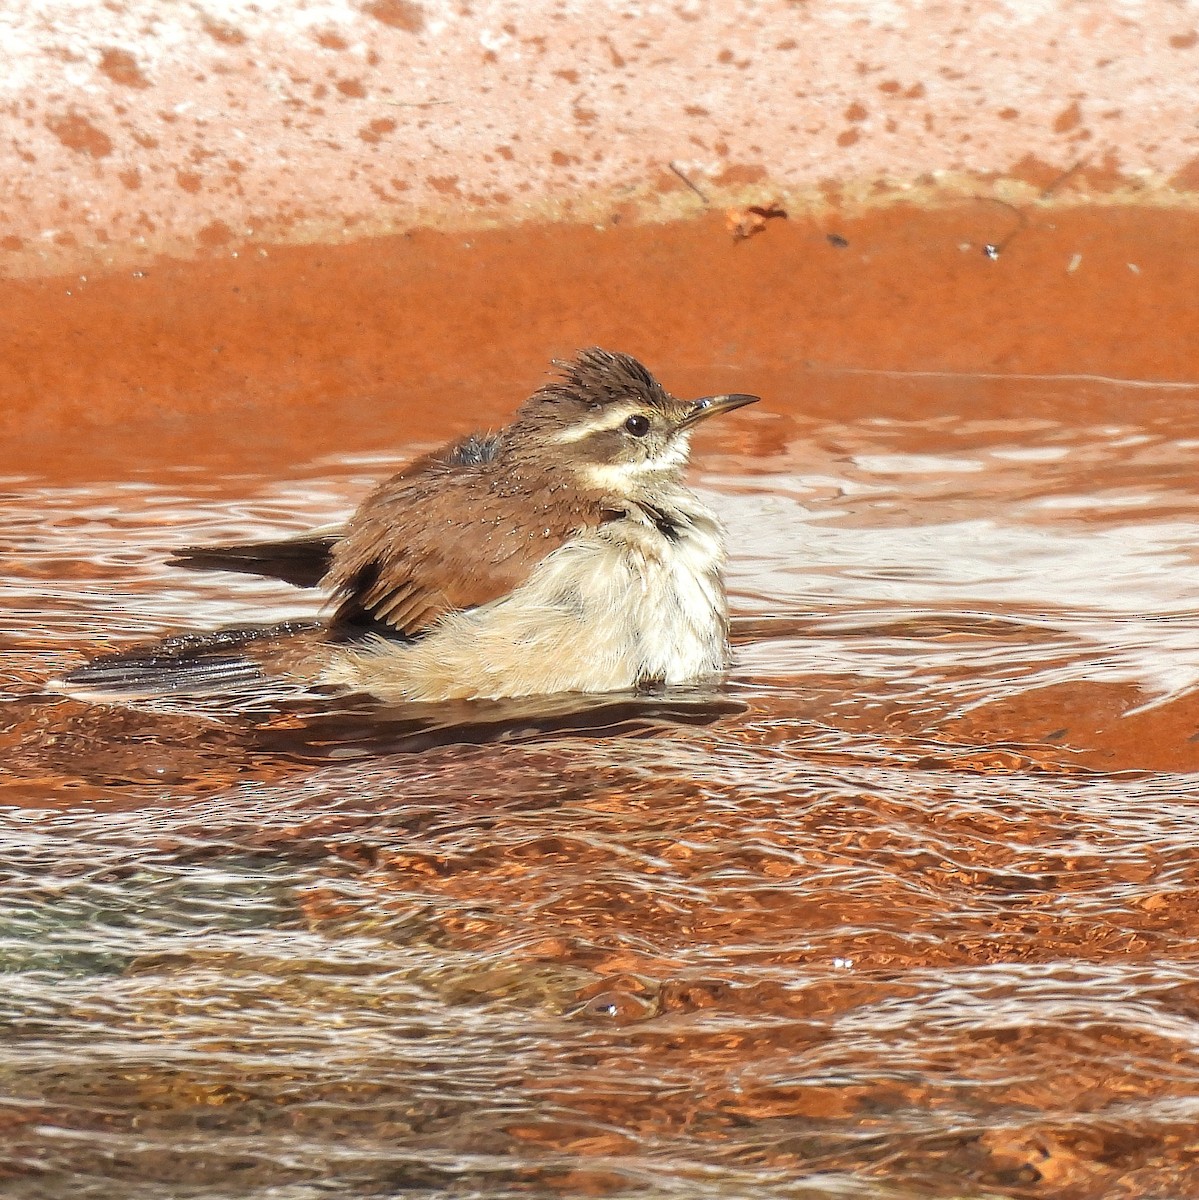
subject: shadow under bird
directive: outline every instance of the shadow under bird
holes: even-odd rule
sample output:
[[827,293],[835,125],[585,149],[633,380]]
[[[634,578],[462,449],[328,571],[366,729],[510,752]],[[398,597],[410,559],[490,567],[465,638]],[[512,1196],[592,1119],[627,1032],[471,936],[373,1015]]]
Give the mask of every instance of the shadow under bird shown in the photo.
[[724,535],[718,519],[683,482],[696,424],[759,399],[735,393],[682,401],[666,391],[643,365],[628,355],[593,348],[580,352],[522,404],[511,423],[496,433],[468,435],[411,462],[371,493],[342,529],[287,541],[180,551],[179,565],[274,575],[305,587],[318,583],[331,594],[325,620],[182,636],[98,658],[58,681],[67,690],[124,696],[219,692],[274,678],[367,693],[387,702],[506,698],[564,692],[607,692],[700,681],[721,673],[729,660]]

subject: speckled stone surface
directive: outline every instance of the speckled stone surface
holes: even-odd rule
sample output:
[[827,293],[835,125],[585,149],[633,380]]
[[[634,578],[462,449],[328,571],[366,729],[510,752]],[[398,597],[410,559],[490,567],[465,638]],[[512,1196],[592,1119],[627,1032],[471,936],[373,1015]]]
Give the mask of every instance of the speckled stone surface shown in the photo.
[[705,207],[779,196],[791,207],[986,190],[1023,201],[1043,193],[1174,196],[1199,182],[1199,128],[1194,119],[1194,80],[1199,62],[1199,7],[1157,2],[1098,5],[992,0],[936,5],[830,0],[730,4],[539,0],[519,5],[442,0],[204,0],[188,5],[128,0],[93,5],[39,0],[0,13],[6,67],[0,75],[0,269],[12,274],[123,264],[146,254],[234,249],[245,241],[337,241],[424,225],[469,228],[528,220],[687,216]]

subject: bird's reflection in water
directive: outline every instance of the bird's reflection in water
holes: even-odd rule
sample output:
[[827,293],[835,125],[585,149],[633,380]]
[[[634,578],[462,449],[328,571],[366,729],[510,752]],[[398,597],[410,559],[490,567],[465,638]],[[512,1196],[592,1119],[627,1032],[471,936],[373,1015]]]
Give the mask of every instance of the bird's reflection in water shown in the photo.
[[347,697],[334,706],[299,700],[281,708],[277,717],[254,726],[248,735],[253,748],[288,760],[314,763],[418,752],[444,746],[533,741],[548,737],[578,736],[586,738],[648,736],[667,727],[703,725],[745,712],[747,705],[713,688],[681,688],[650,692],[627,692],[589,695],[569,694],[488,701],[452,701],[433,704],[381,705],[367,697]]

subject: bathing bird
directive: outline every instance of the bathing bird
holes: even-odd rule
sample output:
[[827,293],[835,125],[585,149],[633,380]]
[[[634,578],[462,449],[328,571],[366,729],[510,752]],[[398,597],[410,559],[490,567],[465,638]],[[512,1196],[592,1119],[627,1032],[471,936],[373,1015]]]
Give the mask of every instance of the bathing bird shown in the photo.
[[521,404],[512,421],[498,432],[469,434],[414,460],[372,492],[342,528],[286,541],[197,548],[178,552],[176,562],[194,568],[248,571],[323,587],[330,597],[323,620],[181,635],[98,658],[63,677],[65,689],[122,696],[215,692],[276,678],[370,694],[387,702],[501,698],[565,692],[599,693],[699,681],[721,673],[729,659],[724,530],[714,513],[685,484],[692,432],[700,423],[757,401],[756,396],[734,392],[685,401],[670,394],[640,362],[628,355],[592,347],[556,365],[557,374]]

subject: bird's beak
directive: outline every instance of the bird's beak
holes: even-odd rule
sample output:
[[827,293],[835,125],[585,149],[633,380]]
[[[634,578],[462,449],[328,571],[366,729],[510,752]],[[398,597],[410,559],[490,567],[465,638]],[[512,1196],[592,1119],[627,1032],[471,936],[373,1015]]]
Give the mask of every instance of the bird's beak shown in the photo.
[[758,401],[760,396],[734,393],[705,397],[694,401],[692,407],[679,424],[678,428],[686,429],[709,417],[728,412]]

